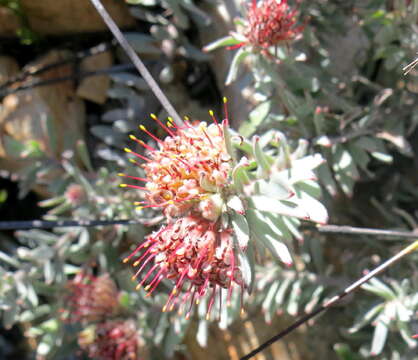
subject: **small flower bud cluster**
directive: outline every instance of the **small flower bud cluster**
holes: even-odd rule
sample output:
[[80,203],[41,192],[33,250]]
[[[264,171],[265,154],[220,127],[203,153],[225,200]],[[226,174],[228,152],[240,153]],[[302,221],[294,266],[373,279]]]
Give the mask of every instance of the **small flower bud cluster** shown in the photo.
[[66,306],[69,313],[69,321],[73,323],[78,322],[84,323],[100,321],[106,317],[116,314],[118,310],[119,304],[118,300],[119,294],[115,284],[108,274],[97,277],[81,272],[67,284],[69,294],[66,300]]
[[134,322],[130,320],[124,321],[108,321],[87,327],[86,329],[79,334],[78,341],[80,348],[84,350],[91,359],[104,360],[139,360],[138,353],[140,345],[140,339]]

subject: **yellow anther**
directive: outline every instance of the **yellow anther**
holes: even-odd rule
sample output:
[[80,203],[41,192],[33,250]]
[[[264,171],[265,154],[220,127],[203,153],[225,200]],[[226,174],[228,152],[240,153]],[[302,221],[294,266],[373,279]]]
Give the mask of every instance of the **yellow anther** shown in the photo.
[[208,314],[210,313],[206,314],[206,320],[208,321],[210,318],[210,314]]
[[152,119],[156,120],[157,118],[157,116],[155,114],[151,113],[150,116]]
[[188,116],[184,116],[184,119],[187,121],[191,120],[190,119]]
[[151,287],[152,286],[148,285],[144,288],[146,292],[147,291],[151,288]]
[[134,208],[137,210],[141,210],[144,208],[142,206],[138,206]]
[[124,148],[124,151],[128,153],[131,153],[133,151],[128,148]]
[[174,295],[176,295],[177,291],[177,289],[175,288],[173,289],[171,294]]
[[214,114],[213,110],[209,110],[209,114],[210,116],[214,116]]
[[141,202],[137,202],[137,201],[133,203],[133,205],[140,206],[141,204]]
[[166,124],[169,128],[174,127],[174,125],[170,122],[168,120]]
[[197,299],[196,301],[196,305],[199,305],[200,301],[200,299]]
[[167,200],[167,204],[172,205],[174,205],[174,201],[173,200],[169,200],[168,202]]
[[136,260],[138,261],[136,261],[131,265],[134,267],[138,266],[140,263],[140,261]]
[[118,173],[117,175],[122,177],[127,176],[123,173]]
[[166,312],[166,307],[165,305],[162,309],[162,312]]
[[130,162],[134,164],[137,164],[137,161],[134,159],[129,159]]
[[130,139],[134,140],[138,139],[132,134],[129,135]]
[[138,284],[135,289],[138,290],[143,286],[140,284]]
[[223,97],[223,102],[225,103],[229,102],[228,101],[227,97]]
[[128,257],[123,259],[123,263],[125,263],[129,262],[129,258]]
[[146,129],[144,125],[139,125],[139,128],[144,131],[146,131]]
[[169,116],[168,118],[167,116],[167,119],[168,121],[173,123],[174,122],[173,118]]
[[123,188],[127,187],[127,184],[119,184],[119,187]]

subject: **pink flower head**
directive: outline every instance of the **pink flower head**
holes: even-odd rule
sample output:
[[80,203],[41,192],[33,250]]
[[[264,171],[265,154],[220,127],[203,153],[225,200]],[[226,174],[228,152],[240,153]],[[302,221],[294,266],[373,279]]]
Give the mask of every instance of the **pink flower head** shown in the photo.
[[[217,121],[212,112],[210,112],[215,124],[207,125],[204,121],[192,125],[187,119],[184,126],[179,126],[170,121],[165,125],[154,115],[150,115],[169,135],[163,140],[159,139],[141,125],[140,129],[149,135],[158,144],[156,149],[131,135],[131,139],[143,146],[148,152],[147,156],[136,153],[129,149],[124,150],[145,161],[141,166],[144,170],[147,177],[142,178],[119,174],[124,177],[145,182],[145,186],[139,186],[128,184],[123,184],[119,186],[141,189],[146,192],[146,201],[136,203],[140,209],[150,207],[161,207],[167,218],[178,217],[186,214],[192,210],[199,212],[206,218],[215,221],[220,213],[216,203],[216,199],[212,200],[211,195],[219,193],[228,185],[228,178],[231,167],[231,158],[227,152],[224,139],[223,128]],[[206,200],[206,205],[199,207],[199,203]]]
[[257,5],[257,0],[253,0],[249,6],[247,16],[248,25],[244,33],[247,41],[237,45],[235,47],[240,47],[247,44],[259,49],[264,52],[269,48],[295,39],[297,35],[303,31],[304,25],[296,26],[297,18],[299,14],[297,9],[292,9],[288,4],[288,0],[262,0]]
[[77,184],[72,184],[67,187],[67,188],[64,195],[68,202],[75,206],[79,205],[85,200],[86,196],[84,189],[81,185]]
[[209,297],[207,312],[208,319],[215,300],[221,289],[228,289],[227,302],[230,302],[234,284],[241,288],[241,297],[243,289],[242,276],[235,257],[232,229],[220,229],[219,222],[211,222],[199,216],[190,215],[178,219],[173,223],[164,226],[158,231],[150,235],[124,262],[128,261],[133,257],[137,256],[133,266],[141,266],[133,278],[138,277],[140,273],[145,272],[137,288],[144,286],[149,296],[164,277],[173,280],[175,284],[162,311],[171,310],[177,306],[180,314],[185,310],[187,319],[191,315],[193,302],[197,304],[207,293]]
[[73,323],[78,322],[90,322],[100,320],[115,313],[118,307],[118,291],[115,284],[107,274],[97,277],[81,272],[72,280],[68,282],[67,286],[69,294],[66,300],[66,306],[69,313],[69,321]]
[[133,321],[108,321],[97,325],[93,327],[89,327],[80,333],[78,338],[78,342],[81,348],[86,351],[86,352],[91,359],[110,360],[139,360],[138,352],[140,343],[140,340],[138,332]]

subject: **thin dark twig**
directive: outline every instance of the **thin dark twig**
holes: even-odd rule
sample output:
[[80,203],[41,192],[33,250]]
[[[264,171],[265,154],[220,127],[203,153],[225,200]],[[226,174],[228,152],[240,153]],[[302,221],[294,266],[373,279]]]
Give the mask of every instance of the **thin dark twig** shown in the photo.
[[112,225],[134,225],[142,223],[138,220],[121,219],[123,220],[69,220],[47,221],[42,220],[20,221],[0,221],[0,230],[13,230],[36,229],[48,229],[62,227],[90,227]]
[[16,88],[12,89],[8,89],[4,92],[0,91],[0,97],[5,96],[21,91],[37,87],[50,85],[61,82],[73,80],[77,80],[88,77],[111,73],[116,73],[120,72],[135,69],[134,65],[130,64],[122,64],[120,65],[115,65],[111,67],[87,72],[81,72],[75,73],[71,75],[59,77],[54,78],[46,80],[42,80],[31,83],[25,84]]
[[17,75],[7,80],[7,81],[0,85],[0,90],[10,87],[13,83],[24,81],[27,77],[39,75],[48,71],[55,68],[81,60],[87,57],[93,56],[109,50],[114,44],[108,42],[106,43],[102,43],[86,50],[80,51],[74,55],[62,60],[52,63],[47,64],[39,68],[32,69],[32,68],[21,72]]
[[318,226],[317,230],[322,233],[342,233],[356,235],[384,236],[392,237],[405,238],[409,238],[414,239],[418,237],[418,233],[411,232],[391,230],[387,230],[368,228],[362,228],[349,226],[327,225],[322,226]]
[[282,338],[312,318],[321,313],[339,301],[350,293],[358,289],[362,285],[375,276],[386,270],[389,267],[407,255],[418,249],[418,239],[416,241],[379,266],[360,279],[355,282],[338,294],[328,300],[310,313],[304,316],[288,327],[240,359],[241,360],[248,360],[266,348]]
[[161,89],[135,51],[129,43],[109,14],[103,6],[100,0],[90,0],[95,7],[107,26],[133,63],[141,75],[150,87],[153,92],[167,112],[173,119],[179,125],[183,123],[179,115]]

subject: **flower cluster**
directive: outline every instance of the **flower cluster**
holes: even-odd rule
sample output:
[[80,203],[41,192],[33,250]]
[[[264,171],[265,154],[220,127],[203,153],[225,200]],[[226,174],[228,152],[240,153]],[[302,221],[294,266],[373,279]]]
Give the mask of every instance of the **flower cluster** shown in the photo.
[[[131,139],[143,146],[149,151],[149,159],[128,149],[124,149],[129,153],[137,156],[146,161],[142,166],[146,174],[146,179],[119,174],[123,176],[146,182],[145,187],[141,187],[125,184],[120,186],[139,188],[146,191],[146,201],[136,203],[140,208],[153,207],[161,207],[168,218],[181,216],[191,211],[199,212],[208,219],[214,222],[220,213],[211,199],[211,195],[218,193],[227,185],[229,172],[231,168],[230,157],[226,150],[222,127],[217,123],[209,125],[203,122],[193,126],[186,119],[184,127],[179,127],[172,122],[168,122],[167,126],[160,122],[153,114],[152,116],[170,135],[163,140],[157,138],[143,126],[139,127],[152,137],[158,144],[160,148],[156,149],[131,135]],[[200,210],[198,205],[201,201],[205,201]]]
[[296,26],[298,11],[290,8],[287,0],[263,0],[258,6],[256,0],[252,0],[251,6],[250,4],[247,17],[248,25],[244,33],[248,43],[256,48],[267,49],[270,47],[280,45],[281,43],[293,40],[297,35],[303,31],[304,26]]
[[[177,309],[190,318],[194,303],[199,304],[204,297],[207,302],[206,318],[209,318],[216,298],[220,300],[219,310],[223,303],[230,303],[235,288],[240,293],[241,305],[244,291],[250,291],[254,277],[252,259],[245,254],[250,247],[251,254],[255,251],[252,239],[260,242],[280,261],[289,266],[293,263],[282,234],[291,232],[286,228],[284,216],[324,223],[327,218],[326,210],[318,201],[298,187],[303,181],[314,182],[315,176],[312,170],[323,161],[321,156],[310,156],[300,159],[304,154],[305,142],[292,155],[282,133],[273,134],[267,146],[278,147],[277,151],[264,151],[259,136],[254,136],[252,144],[242,137],[233,135],[228,127],[227,108],[221,124],[210,111],[214,123],[208,126],[205,122],[190,123],[187,119],[183,126],[170,121],[165,125],[155,115],[151,116],[169,135],[163,139],[159,139],[141,125],[141,130],[147,133],[156,144],[150,144],[131,136],[133,140],[144,148],[145,155],[126,148],[127,152],[141,159],[142,163],[135,162],[145,174],[145,178],[120,173],[125,178],[144,182],[141,186],[125,183],[120,186],[143,190],[145,200],[136,203],[140,209],[152,207],[161,209],[167,221],[160,229],[149,235],[123,262],[133,261],[133,267],[139,267],[132,279],[140,279],[137,288],[144,288],[150,296],[164,279],[172,280],[174,286],[162,311]],[[234,143],[246,154],[238,162],[233,147]]]
[[67,284],[68,294],[66,301],[66,309],[69,314],[69,321],[73,323],[78,322],[94,322],[99,321],[117,312],[119,304],[118,299],[119,293],[114,282],[110,278],[108,274],[97,277],[81,272],[71,281]]
[[221,125],[210,111],[214,124],[208,125],[203,122],[192,124],[186,119],[184,126],[179,126],[170,121],[165,125],[153,115],[152,116],[169,135],[163,141],[157,138],[142,126],[140,128],[157,142],[158,148],[154,148],[133,136],[130,137],[149,151],[147,157],[126,148],[128,152],[140,157],[145,161],[141,166],[145,170],[146,178],[141,178],[120,174],[125,177],[146,182],[144,187],[122,183],[122,187],[132,187],[144,190],[146,200],[137,204],[141,209],[147,207],[160,207],[169,223],[152,234],[124,261],[127,262],[135,256],[140,256],[134,261],[133,266],[140,266],[133,278],[137,278],[143,271],[146,272],[136,288],[144,287],[151,294],[161,281],[166,278],[176,282],[163,310],[171,310],[177,306],[180,312],[186,311],[186,317],[190,316],[193,303],[197,303],[210,291],[207,313],[208,318],[219,289],[228,289],[228,298],[230,302],[234,285],[242,289],[241,276],[237,262],[233,242],[233,232],[231,228],[222,228],[220,218],[224,202],[230,184],[231,158],[227,151],[224,136],[224,128],[227,124],[227,119]]
[[[241,288],[241,295],[243,290],[242,277],[234,253],[232,229],[219,229],[219,222],[212,222],[194,214],[180,218],[150,235],[135,251],[127,260],[138,252],[144,250],[143,254],[133,265],[143,263],[133,278],[136,278],[150,261],[154,259],[154,264],[147,272],[136,288],[144,286],[152,273],[157,272],[144,288],[151,294],[162,279],[167,278],[174,281],[175,285],[162,311],[171,310],[177,305],[180,313],[186,308],[186,319],[190,316],[193,303],[198,303],[211,287],[211,292],[207,312],[208,318],[217,295],[222,288],[228,289],[228,303],[230,301],[234,284]],[[181,297],[181,291],[187,281],[189,285]]]
[[110,360],[139,360],[138,353],[140,345],[140,337],[133,321],[128,320],[126,321],[109,321],[94,325],[87,328],[79,334],[78,341],[79,345],[87,354],[91,359]]

